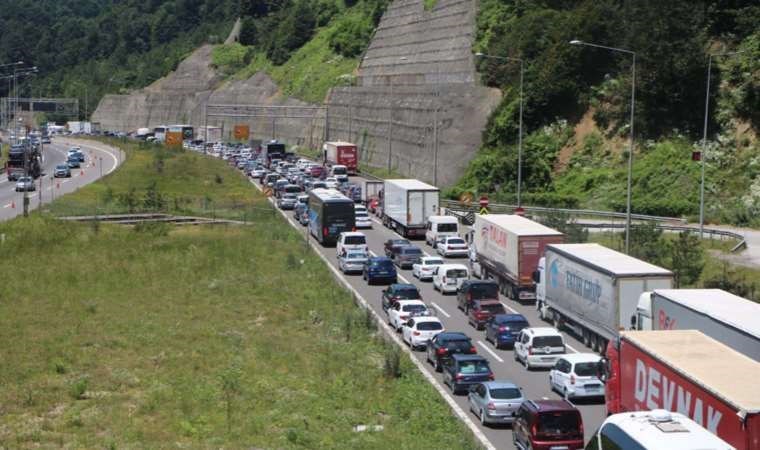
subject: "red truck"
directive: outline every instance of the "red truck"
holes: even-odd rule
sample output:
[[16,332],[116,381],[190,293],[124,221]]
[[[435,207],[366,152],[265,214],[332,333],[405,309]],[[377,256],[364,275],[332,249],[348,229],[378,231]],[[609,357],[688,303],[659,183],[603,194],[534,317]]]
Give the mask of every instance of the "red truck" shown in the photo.
[[756,381],[760,370],[760,363],[695,330],[669,330],[665,331],[621,331],[619,340],[608,343],[606,359],[603,363],[603,378],[606,383],[606,406],[609,414],[660,409],[684,414],[739,450],[760,450],[760,384]]
[[358,168],[358,152],[356,144],[347,142],[336,141],[332,142],[324,142],[323,149],[325,157],[325,162],[328,166],[341,165],[346,167],[348,175],[356,175]]

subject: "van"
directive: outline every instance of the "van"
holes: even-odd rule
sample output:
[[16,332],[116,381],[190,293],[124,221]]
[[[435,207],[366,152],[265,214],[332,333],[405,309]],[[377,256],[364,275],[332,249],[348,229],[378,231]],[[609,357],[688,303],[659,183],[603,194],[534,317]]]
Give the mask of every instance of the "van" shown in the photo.
[[331,174],[331,176],[343,175],[347,175],[348,174],[346,165],[337,165],[337,164],[332,166],[330,174]]
[[340,256],[344,253],[350,250],[368,253],[368,249],[366,236],[360,232],[341,232],[338,238],[336,248],[336,256]]
[[451,293],[456,293],[463,284],[465,280],[469,279],[469,270],[465,265],[459,264],[442,264],[436,268],[433,274],[433,286],[434,290],[439,290],[442,294]]
[[453,216],[429,216],[427,221],[425,237],[427,244],[435,247],[437,242],[443,237],[452,236],[458,236],[459,230],[459,223],[457,218]]
[[518,411],[512,427],[513,442],[518,449],[546,450],[555,449],[563,449],[572,450],[583,449],[583,440],[584,436],[582,418],[580,412],[573,404],[566,400],[528,400],[523,402]]

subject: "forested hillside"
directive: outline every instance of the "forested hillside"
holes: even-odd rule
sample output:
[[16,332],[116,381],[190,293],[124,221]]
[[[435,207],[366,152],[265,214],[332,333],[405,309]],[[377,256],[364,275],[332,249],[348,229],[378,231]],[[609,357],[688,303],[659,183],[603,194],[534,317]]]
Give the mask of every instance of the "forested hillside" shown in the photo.
[[[699,164],[690,160],[703,130],[708,53],[741,52],[713,59],[711,109],[708,125],[707,182],[708,217],[714,220],[745,224],[755,222],[760,203],[757,198],[760,185],[760,152],[756,138],[760,123],[760,6],[754,1],[707,1],[677,0],[665,2],[651,0],[631,1],[609,0],[562,1],[481,0],[475,51],[525,60],[524,141],[523,191],[526,203],[577,205],[620,210],[625,209],[625,186],[630,106],[631,55],[569,44],[573,39],[637,52],[633,211],[644,213],[693,216],[698,212]],[[481,59],[479,65],[485,83],[502,88],[506,97],[492,117],[484,136],[484,146],[451,196],[466,190],[494,193],[497,198],[512,202],[516,191],[519,65],[495,59]]]
[[[168,73],[190,52],[204,42],[221,42],[228,34],[239,10],[238,0],[0,0],[0,64],[20,60],[39,69],[39,76],[21,84],[21,95],[78,97],[82,110],[92,112],[104,93],[117,92],[121,89],[143,87]],[[0,95],[6,95],[7,85],[3,83],[0,87]]]

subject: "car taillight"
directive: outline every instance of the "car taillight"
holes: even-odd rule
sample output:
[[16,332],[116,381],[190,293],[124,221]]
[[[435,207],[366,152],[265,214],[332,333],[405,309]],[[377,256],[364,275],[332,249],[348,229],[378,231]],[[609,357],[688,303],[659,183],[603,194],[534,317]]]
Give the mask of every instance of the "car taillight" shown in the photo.
[[457,374],[455,377],[455,378],[457,381],[465,379],[463,378],[465,377],[461,374]]
[[467,300],[470,301],[472,300],[472,294],[470,291],[467,295]]
[[328,229],[329,228],[325,227],[323,229],[323,236],[328,236]]
[[445,355],[447,352],[448,351],[444,348],[438,348],[436,352],[437,355]]
[[528,346],[527,351],[528,349],[528,354],[531,355],[533,354],[533,351],[532,346]]
[[352,228],[353,233],[354,232],[356,232],[356,230],[357,230],[355,226]]
[[537,422],[534,422],[531,427],[531,436],[536,436],[537,434]]
[[493,372],[489,372],[488,377],[489,380],[493,381],[495,379],[494,374]]
[[477,353],[477,350],[475,346],[472,346],[470,349],[470,353]]
[[573,375],[571,375],[570,380],[570,384],[573,385],[574,385],[576,380],[575,381],[575,376]]
[[401,314],[400,319],[405,320],[407,320],[409,317],[409,315],[402,315]]
[[493,402],[489,402],[487,406],[487,409],[490,410],[496,410],[496,406]]
[[501,332],[508,331],[508,327],[504,326],[500,326],[498,330]]
[[420,332],[418,331],[414,331],[413,334],[415,336],[419,336],[420,334]]

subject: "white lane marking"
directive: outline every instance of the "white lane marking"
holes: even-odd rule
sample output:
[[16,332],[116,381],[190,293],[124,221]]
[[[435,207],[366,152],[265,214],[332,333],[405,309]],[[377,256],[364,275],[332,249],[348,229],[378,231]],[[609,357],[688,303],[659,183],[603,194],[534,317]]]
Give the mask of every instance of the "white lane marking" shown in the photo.
[[487,346],[483,341],[479,340],[478,339],[477,343],[492,356],[498,361],[501,363],[504,363],[504,360],[500,357]]
[[452,316],[444,310],[444,309],[434,302],[431,301],[430,304],[434,307],[446,317],[449,318]]
[[542,397],[542,400],[549,400],[549,398],[547,397]]
[[502,305],[508,310],[514,314],[519,314],[519,312],[506,304],[507,303],[501,302]]
[[412,284],[406,278],[399,274],[398,275],[398,270],[397,272],[397,278],[398,278],[402,281],[407,284]]
[[72,180],[68,179],[66,179],[62,181],[62,183],[66,183]]
[[580,352],[568,344],[565,344],[565,346],[573,352],[576,353],[580,353]]

